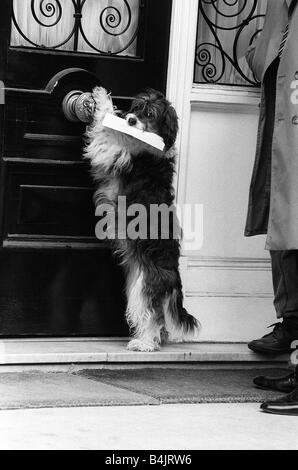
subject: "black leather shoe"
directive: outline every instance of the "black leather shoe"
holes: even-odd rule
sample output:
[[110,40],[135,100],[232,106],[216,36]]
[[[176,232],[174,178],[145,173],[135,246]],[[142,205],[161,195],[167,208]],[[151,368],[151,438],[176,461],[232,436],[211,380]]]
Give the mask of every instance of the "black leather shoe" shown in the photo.
[[269,390],[278,391],[284,393],[289,393],[293,391],[298,385],[296,382],[294,372],[285,376],[279,377],[269,377],[261,376],[254,378],[253,382],[257,387],[265,390]]
[[260,339],[251,342],[247,345],[251,350],[258,353],[269,354],[274,354],[287,353],[291,352],[291,345],[293,341],[298,340],[298,328],[297,324],[287,320],[285,320],[281,323],[278,323],[270,326],[269,328],[274,327],[273,331]]
[[293,392],[287,395],[282,397],[275,400],[265,402],[261,406],[261,410],[268,413],[284,415],[293,415],[298,416],[298,386]]

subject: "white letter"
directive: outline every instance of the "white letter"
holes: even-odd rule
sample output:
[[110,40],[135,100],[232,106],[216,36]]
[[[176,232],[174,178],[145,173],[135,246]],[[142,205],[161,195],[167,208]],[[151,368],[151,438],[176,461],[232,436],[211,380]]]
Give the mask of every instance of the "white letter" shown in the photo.
[[[203,204],[194,204],[194,222],[193,219],[193,206],[189,204],[184,204],[182,212],[182,220],[183,242],[183,249],[186,251],[196,251],[201,249],[203,245]],[[193,224],[194,226],[194,230],[192,230]]]
[[109,204],[101,204],[96,207],[95,216],[103,218],[97,222],[95,229],[95,234],[98,240],[115,239],[115,211],[113,206]]
[[4,81],[0,81],[0,105],[1,105],[5,104],[5,86],[3,82]]
[[298,340],[295,341],[291,343],[291,349],[294,349],[293,353],[291,355],[291,361],[293,365],[297,366],[298,364]]
[[[140,204],[133,204],[127,208],[127,216],[136,216],[128,225],[127,230],[127,237],[132,240],[140,239],[145,240],[148,238],[147,231],[147,212],[146,207]],[[138,214],[138,216],[135,215]],[[138,226],[138,231],[137,229]]]
[[127,236],[126,231],[127,216],[126,207],[126,196],[119,196],[118,199],[118,218],[117,222],[118,226],[118,239],[126,239]]
[[159,205],[157,204],[150,204],[150,239],[153,240],[161,239],[165,240],[174,239],[181,239],[181,230],[179,222],[175,205],[168,206],[168,205],[164,203]]
[[297,105],[298,103],[298,80],[294,80],[296,81],[292,81],[291,86],[292,90],[293,88],[294,90],[291,95],[291,102],[295,105]]

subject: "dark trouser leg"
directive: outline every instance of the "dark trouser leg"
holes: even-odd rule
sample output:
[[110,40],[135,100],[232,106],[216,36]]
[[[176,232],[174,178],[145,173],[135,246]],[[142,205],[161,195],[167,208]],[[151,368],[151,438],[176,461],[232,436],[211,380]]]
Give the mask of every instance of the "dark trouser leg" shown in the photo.
[[274,292],[274,303],[278,317],[284,320],[275,324],[272,332],[267,334],[261,338],[250,342],[247,346],[255,352],[268,353],[290,353],[295,346],[294,342],[298,339],[298,250],[289,250],[285,251],[271,251],[272,272]]
[[298,250],[289,250],[285,251],[270,251],[272,268],[272,273],[274,293],[274,304],[278,318],[291,319],[298,321]]

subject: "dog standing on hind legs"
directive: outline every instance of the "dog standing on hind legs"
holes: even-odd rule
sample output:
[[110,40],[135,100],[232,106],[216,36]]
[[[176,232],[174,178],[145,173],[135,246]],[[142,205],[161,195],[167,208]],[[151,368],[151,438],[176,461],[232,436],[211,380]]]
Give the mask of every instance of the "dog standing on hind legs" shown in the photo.
[[175,110],[160,92],[150,89],[146,90],[135,97],[128,113],[123,116],[128,125],[140,130],[157,134],[163,139],[165,147],[163,152],[128,135],[103,126],[104,117],[108,113],[116,113],[110,96],[104,88],[98,87],[93,92],[96,108],[93,122],[86,131],[87,143],[84,156],[91,162],[92,174],[97,186],[95,197],[96,207],[107,203],[117,217],[119,206],[119,197],[125,197],[127,209],[137,204],[145,208],[147,216],[147,237],[133,239],[128,236],[120,239],[116,232],[112,236],[115,252],[119,255],[126,274],[127,313],[126,317],[133,336],[127,349],[139,351],[156,351],[164,341],[173,342],[193,341],[199,325],[197,320],[187,312],[183,306],[182,284],[179,271],[180,241],[177,236],[177,217],[170,223],[168,237],[163,237],[159,227],[157,237],[151,238],[152,220],[149,215],[152,205],[172,208],[174,203],[173,177],[175,170],[176,151],[174,146],[178,130],[178,120]]

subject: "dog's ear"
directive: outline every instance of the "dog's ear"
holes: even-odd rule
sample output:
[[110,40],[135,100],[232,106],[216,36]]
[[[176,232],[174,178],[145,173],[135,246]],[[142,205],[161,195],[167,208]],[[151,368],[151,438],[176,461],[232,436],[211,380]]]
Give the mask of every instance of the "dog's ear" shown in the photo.
[[163,117],[161,134],[164,140],[165,144],[166,150],[170,149],[174,144],[176,140],[178,131],[178,117],[176,112],[173,106],[169,105],[166,110]]

